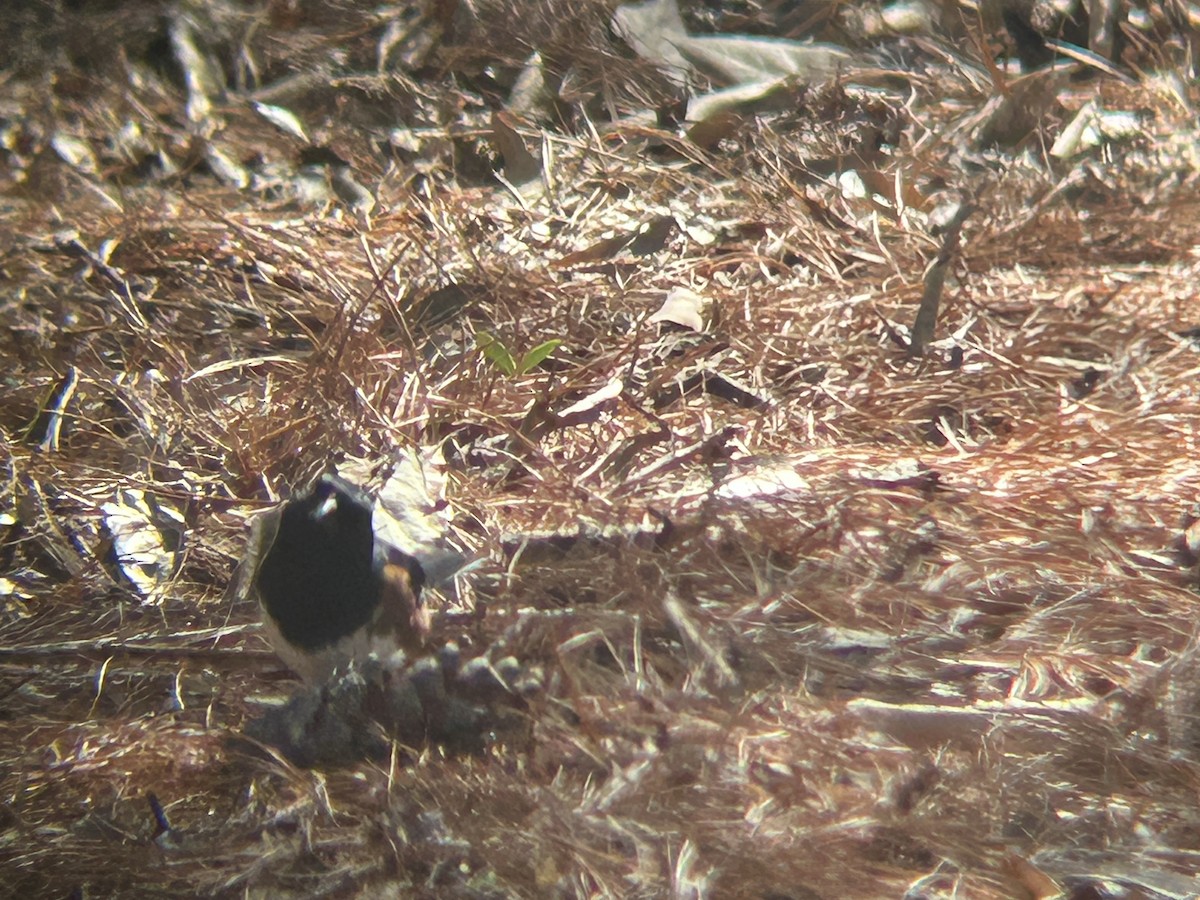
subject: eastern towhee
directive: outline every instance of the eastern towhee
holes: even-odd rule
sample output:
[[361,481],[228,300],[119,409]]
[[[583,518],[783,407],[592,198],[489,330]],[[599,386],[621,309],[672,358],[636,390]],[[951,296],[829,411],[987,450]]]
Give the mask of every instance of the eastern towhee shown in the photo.
[[372,526],[374,503],[362,489],[334,474],[323,474],[307,489],[254,521],[246,564],[250,590],[256,595],[262,612],[265,633],[279,657],[308,683],[321,683],[351,662],[375,654],[385,659],[400,648],[411,654],[423,649],[430,629],[429,615],[421,599],[426,574],[418,560],[378,540]]

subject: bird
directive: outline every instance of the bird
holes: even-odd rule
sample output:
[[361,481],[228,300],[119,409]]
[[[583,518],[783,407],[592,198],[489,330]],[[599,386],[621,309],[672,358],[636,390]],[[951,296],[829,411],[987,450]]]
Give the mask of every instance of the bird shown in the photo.
[[413,656],[425,650],[430,631],[430,615],[421,596],[427,577],[419,560],[377,539],[372,523],[375,502],[359,487],[334,473],[323,473],[307,488],[255,520],[241,580],[248,578],[248,589],[257,596],[266,637],[279,658],[307,684],[321,684],[352,664],[375,655],[386,659],[400,649]]

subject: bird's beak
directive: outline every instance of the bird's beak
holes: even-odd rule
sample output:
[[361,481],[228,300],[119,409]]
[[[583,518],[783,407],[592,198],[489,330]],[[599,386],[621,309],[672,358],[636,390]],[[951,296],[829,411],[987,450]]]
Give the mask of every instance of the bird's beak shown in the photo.
[[337,510],[337,496],[331,493],[322,500],[320,504],[313,512],[313,519],[317,521],[322,521]]

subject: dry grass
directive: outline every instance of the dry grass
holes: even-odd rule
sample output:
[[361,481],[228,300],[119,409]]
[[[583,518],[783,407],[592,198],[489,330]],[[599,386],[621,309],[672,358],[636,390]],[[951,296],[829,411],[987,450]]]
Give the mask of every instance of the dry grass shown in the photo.
[[[1149,896],[1187,896],[1200,858],[1196,560],[1183,535],[1200,500],[1197,311],[1195,89],[1169,43],[1155,48],[1175,81],[1095,79],[1059,87],[1038,127],[1016,147],[973,147],[992,88],[972,43],[887,45],[914,69],[797,90],[787,111],[746,120],[707,152],[664,128],[607,122],[671,91],[608,37],[600,3],[570,21],[540,3],[523,19],[490,2],[401,74],[373,75],[381,25],[368,3],[315,14],[280,3],[254,13],[206,4],[208,49],[234,77],[277,87],[264,100],[292,109],[380,200],[368,220],[339,204],[289,195],[300,142],[265,123],[236,91],[215,107],[212,144],[257,173],[246,191],[221,184],[189,125],[152,10],[50,16],[62,39],[3,74],[2,312],[5,594],[0,655],[0,894],[35,896],[247,895],[870,897],[898,896],[919,882],[924,896],[1097,897],[1101,880],[1142,879]],[[446,441],[458,538],[492,560],[435,627],[470,650],[498,639],[548,674],[527,741],[457,758],[434,748],[396,747],[391,759],[335,770],[301,770],[240,736],[245,723],[292,686],[256,632],[256,609],[222,599],[251,514],[342,454],[371,458]],[[552,199],[521,203],[492,180],[491,115],[531,47],[559,74],[573,61],[579,99],[524,133],[554,150]],[[934,336],[958,335],[961,366],[944,343],[915,361],[892,338],[911,324],[938,241],[887,201],[845,198],[822,172],[853,166],[928,212],[941,185],[974,201]],[[179,567],[161,602],[145,603],[107,567],[101,505],[132,485],[183,511],[187,529]],[[1144,135],[1065,163],[1044,153],[1074,111],[1091,99],[1142,114]],[[46,391],[72,366],[80,378],[57,449],[37,449],[23,436]],[[709,299],[704,333],[664,334],[645,320],[680,285]],[[508,376],[476,349],[472,332],[485,330],[519,353],[551,338],[564,341],[546,366]],[[513,556],[523,534],[581,529],[641,528],[654,539],[579,540],[561,554]],[[598,243],[661,214],[678,224],[644,255]],[[70,165],[51,144],[56,133],[87,142],[97,165]],[[399,123],[424,136],[414,158],[379,150]],[[622,394],[576,416],[556,415],[616,379]],[[465,301],[446,325],[419,314],[430,296]],[[103,26],[116,40],[101,54],[77,36]],[[173,831],[160,836],[147,795],[161,800]],[[750,396],[716,394],[712,375],[734,379]],[[703,368],[711,386],[681,392],[678,380]],[[873,136],[896,127],[901,139],[880,149]]]

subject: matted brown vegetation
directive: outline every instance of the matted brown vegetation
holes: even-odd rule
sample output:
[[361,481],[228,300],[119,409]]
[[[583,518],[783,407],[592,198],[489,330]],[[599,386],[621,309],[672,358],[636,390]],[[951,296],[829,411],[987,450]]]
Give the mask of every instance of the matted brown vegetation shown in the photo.
[[[755,3],[722,14],[685,7],[689,28],[836,39],[853,54],[838,73],[690,131],[678,122],[680,89],[608,29],[614,4],[435,3],[405,11],[348,3],[212,3],[42,5],[7,19],[14,54],[0,89],[5,475],[0,733],[0,893],[10,895],[899,897],[1098,897],[1118,883],[1148,898],[1200,894],[1197,617],[1198,388],[1196,100],[1185,49],[1157,8],[1132,25],[1119,75],[1034,73],[1018,89],[994,64],[999,39],[966,4],[943,3],[943,25],[922,37],[867,36],[870,16],[831,2],[803,21]],[[293,686],[258,634],[256,609],[224,599],[249,516],[343,455],[372,459],[444,444],[458,541],[488,559],[442,606],[434,631],[473,653],[503,635],[511,653],[547,672],[524,739],[469,756],[396,745],[389,759],[304,771],[242,736],[244,725]],[[104,505],[136,488],[184,517],[183,542],[164,590],[136,591],[113,564]],[[971,202],[928,352],[915,359],[904,346],[940,243],[925,219],[947,197]],[[1136,115],[1140,130],[1055,157],[1050,147],[1086,104]],[[651,318],[677,287],[703,298],[681,316],[699,329]],[[519,110],[508,98],[522,69],[555,87]],[[75,375],[56,433],[47,391]],[[549,339],[563,343],[527,372],[519,357]],[[530,537],[569,534],[552,553]],[[1028,122],[995,111],[1015,97]]]

